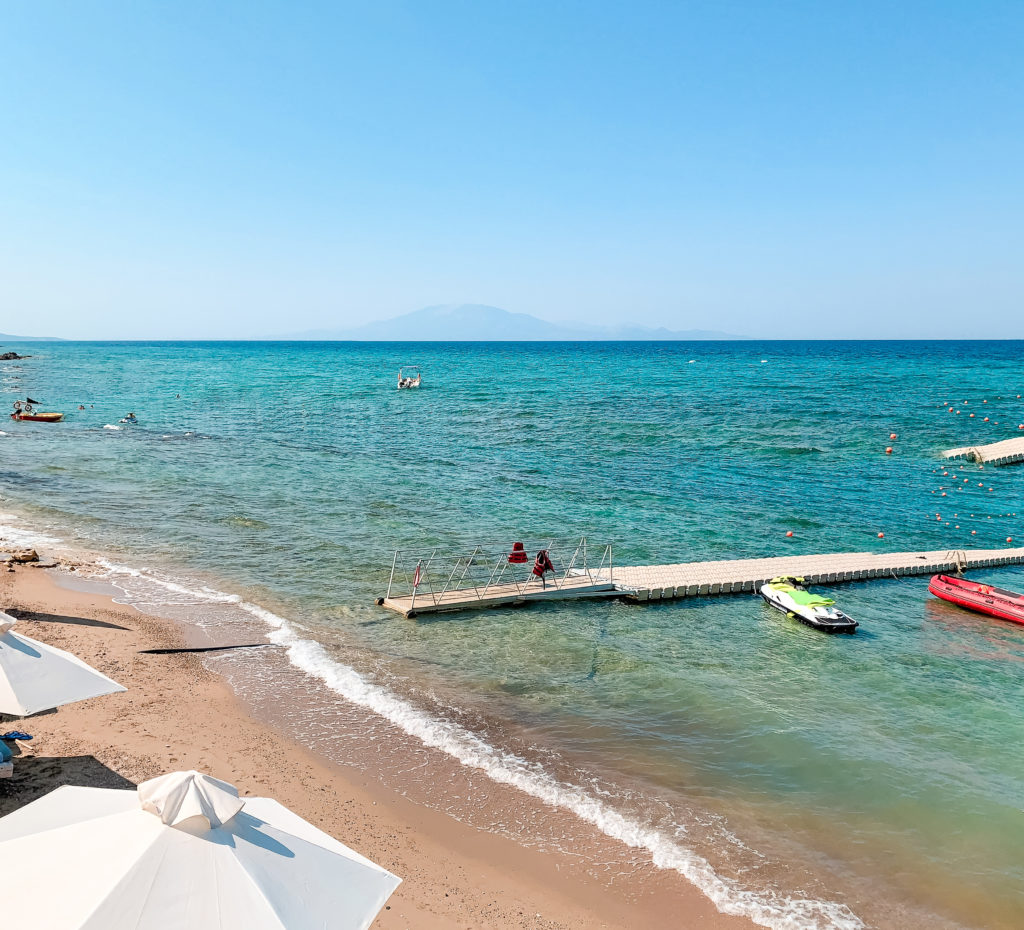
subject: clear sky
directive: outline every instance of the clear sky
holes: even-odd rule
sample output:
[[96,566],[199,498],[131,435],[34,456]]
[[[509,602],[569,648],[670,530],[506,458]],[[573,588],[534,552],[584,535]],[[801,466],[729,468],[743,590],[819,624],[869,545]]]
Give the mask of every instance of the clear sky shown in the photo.
[[1024,337],[1024,3],[986,0],[574,2],[191,2],[8,0],[0,17],[0,331],[84,338],[239,337],[352,325],[438,303],[486,303],[551,319],[726,330],[758,337]]

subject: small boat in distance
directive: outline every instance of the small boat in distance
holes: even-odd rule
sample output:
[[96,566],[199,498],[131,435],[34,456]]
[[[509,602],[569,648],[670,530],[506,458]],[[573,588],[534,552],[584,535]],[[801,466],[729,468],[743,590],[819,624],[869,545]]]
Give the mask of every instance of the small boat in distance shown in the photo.
[[422,379],[420,369],[414,366],[405,366],[399,369],[397,389],[420,388]]
[[1000,619],[1024,625],[1024,595],[990,585],[971,581],[962,578],[940,574],[932,577],[928,588],[933,595],[967,609]]
[[785,613],[789,617],[798,619],[805,624],[826,633],[855,633],[859,623],[833,607],[835,600],[808,591],[803,585],[804,579],[789,576],[775,578],[761,587],[760,594],[769,605]]
[[14,411],[10,416],[12,420],[21,421],[50,422],[58,422],[63,419],[63,413],[57,412],[46,412],[36,411],[34,406],[35,402],[29,400],[25,402],[17,401],[13,405]]

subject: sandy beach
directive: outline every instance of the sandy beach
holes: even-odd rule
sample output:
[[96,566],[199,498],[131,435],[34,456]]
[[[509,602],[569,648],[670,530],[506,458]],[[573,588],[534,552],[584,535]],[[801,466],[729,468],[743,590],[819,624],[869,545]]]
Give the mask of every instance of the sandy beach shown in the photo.
[[181,626],[115,603],[110,596],[57,584],[50,571],[27,566],[0,571],[0,607],[19,618],[18,631],[72,652],[128,687],[125,693],[87,701],[17,723],[35,738],[20,745],[13,778],[0,782],[0,816],[63,784],[126,788],[163,772],[195,768],[235,784],[242,795],[271,796],[405,879],[374,925],[380,928],[620,928],[690,926],[717,928],[752,926],[748,920],[724,916],[679,874],[657,871],[627,886],[587,874],[572,857],[525,847],[509,839],[468,826],[450,816],[415,805],[392,787],[384,788],[365,772],[334,765],[296,744],[244,706],[223,679],[204,668],[196,652],[145,653],[141,650],[185,648],[195,642]]

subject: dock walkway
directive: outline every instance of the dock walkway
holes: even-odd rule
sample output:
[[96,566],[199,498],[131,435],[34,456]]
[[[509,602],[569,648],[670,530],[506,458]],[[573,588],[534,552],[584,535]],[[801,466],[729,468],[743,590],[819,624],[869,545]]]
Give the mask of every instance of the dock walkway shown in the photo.
[[564,578],[556,588],[554,583],[544,588],[539,581],[526,584],[509,583],[485,586],[481,589],[467,588],[450,590],[436,596],[420,595],[414,599],[411,595],[380,598],[377,603],[408,616],[446,611],[514,605],[540,600],[562,600],[585,597],[618,596],[620,593],[612,582],[606,579],[592,579],[583,575]]
[[896,553],[843,553],[621,567],[562,576],[558,583],[542,588],[540,583],[495,585],[446,591],[438,596],[392,596],[378,599],[378,603],[407,616],[445,611],[523,604],[534,601],[616,596],[642,602],[674,598],[714,596],[757,592],[764,583],[777,576],[798,576],[815,585],[948,572],[987,567],[1024,564],[1024,548],[978,550],[945,550]]
[[983,464],[1001,465],[1024,461],[1024,437],[1016,437],[1010,439],[988,444],[951,449],[943,452],[943,456],[948,459],[965,459]]
[[668,565],[616,567],[614,571],[614,583],[621,594],[640,601],[699,596],[710,596],[758,591],[762,584],[780,575],[804,577],[807,583],[818,585],[861,580],[958,571],[965,569],[1024,563],[1024,548],[1013,549],[920,551],[903,553],[845,553],[686,563]]

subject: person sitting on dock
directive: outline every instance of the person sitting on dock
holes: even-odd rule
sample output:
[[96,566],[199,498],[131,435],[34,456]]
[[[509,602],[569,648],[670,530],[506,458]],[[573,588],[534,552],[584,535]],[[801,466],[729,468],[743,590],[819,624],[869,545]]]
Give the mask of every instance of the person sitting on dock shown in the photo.
[[528,561],[528,556],[522,542],[514,542],[512,551],[508,556],[508,562],[511,564],[526,564]]

